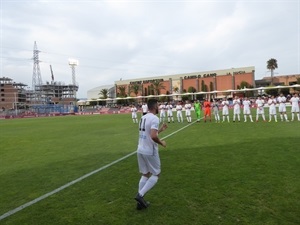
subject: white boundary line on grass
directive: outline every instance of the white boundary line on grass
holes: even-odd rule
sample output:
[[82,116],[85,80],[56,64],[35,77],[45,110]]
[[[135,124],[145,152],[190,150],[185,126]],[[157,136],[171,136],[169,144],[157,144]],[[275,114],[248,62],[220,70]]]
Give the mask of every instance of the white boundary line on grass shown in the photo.
[[[54,190],[39,197],[20,206],[14,209],[7,212],[0,216],[0,221],[34,204],[48,197],[61,191],[70,186],[79,182],[88,177],[105,169],[137,153],[136,152],[135,150],[134,152],[130,153],[127,155],[104,166],[93,171],[78,178]],[[166,136],[160,139],[162,139],[162,140],[167,138],[175,134],[191,125],[197,121],[195,121]]]

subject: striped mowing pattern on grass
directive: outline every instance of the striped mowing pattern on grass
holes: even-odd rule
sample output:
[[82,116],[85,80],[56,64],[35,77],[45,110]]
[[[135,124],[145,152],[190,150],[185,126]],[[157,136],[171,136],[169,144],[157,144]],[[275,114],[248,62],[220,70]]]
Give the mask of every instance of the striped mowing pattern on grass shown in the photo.
[[[0,216],[0,221],[16,213],[21,210],[30,206],[40,201],[69,187],[81,181],[86,178],[90,177],[90,176],[103,170],[127,158],[135,154],[137,152],[135,151],[125,156],[106,165],[80,177],[79,178],[68,183],[56,189],[37,198],[18,207],[14,209],[7,212]],[[161,139],[163,140],[173,135],[195,123],[196,121],[193,122],[162,138]]]

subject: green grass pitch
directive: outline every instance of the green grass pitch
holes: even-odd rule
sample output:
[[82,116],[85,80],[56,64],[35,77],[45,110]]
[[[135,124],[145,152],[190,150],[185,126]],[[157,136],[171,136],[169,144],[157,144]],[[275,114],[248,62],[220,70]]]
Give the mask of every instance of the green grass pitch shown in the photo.
[[[166,138],[167,148],[160,148],[160,155],[162,163],[162,173],[157,185],[144,197],[152,203],[148,209],[140,211],[135,210],[136,203],[133,199],[137,191],[139,176],[135,154],[71,186],[0,221],[0,224],[57,225],[75,224],[82,225],[122,225],[126,224],[189,225],[203,224],[212,225],[242,224],[257,225],[300,225],[300,122],[244,123],[209,123],[193,123],[184,130],[177,131],[189,123],[171,123],[166,131],[160,134],[160,137],[170,136]],[[0,120],[0,144],[0,216],[5,213],[56,189],[88,173],[104,166],[136,150],[138,134],[138,125],[133,123],[129,114],[72,116],[25,119]]]

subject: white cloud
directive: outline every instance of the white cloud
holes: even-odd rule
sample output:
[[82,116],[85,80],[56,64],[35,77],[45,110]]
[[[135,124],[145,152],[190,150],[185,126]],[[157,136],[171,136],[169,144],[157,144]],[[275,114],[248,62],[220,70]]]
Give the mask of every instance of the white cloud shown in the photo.
[[19,82],[23,82],[31,86],[32,72],[32,56],[33,42],[37,41],[38,49],[41,50],[40,56],[43,81],[50,80],[51,76],[49,67],[50,63],[53,68],[55,79],[67,83],[72,81],[71,70],[68,64],[68,58],[75,58],[79,60],[79,64],[76,68],[77,81],[80,87],[78,97],[85,97],[88,90],[100,85],[112,84],[117,80],[178,73],[202,71],[244,66],[255,66],[257,79],[266,75],[266,61],[271,58],[277,58],[279,67],[277,72],[284,74],[300,73],[299,24],[299,3],[295,1],[281,2],[259,1],[153,1],[76,1],[72,0],[56,1],[24,1],[19,2],[11,1],[3,1],[2,5],[1,36],[1,76],[8,76]]

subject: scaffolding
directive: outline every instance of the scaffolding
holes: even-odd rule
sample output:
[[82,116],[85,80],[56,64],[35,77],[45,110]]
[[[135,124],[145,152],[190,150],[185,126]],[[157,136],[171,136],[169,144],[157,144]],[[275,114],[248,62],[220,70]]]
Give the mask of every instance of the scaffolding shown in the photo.
[[78,90],[78,86],[73,84],[65,85],[64,83],[60,82],[50,82],[52,83],[47,82],[46,84],[36,86],[36,92],[39,92],[41,97],[43,100],[42,102],[46,104],[74,104],[76,101],[76,93]]

